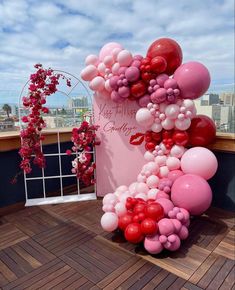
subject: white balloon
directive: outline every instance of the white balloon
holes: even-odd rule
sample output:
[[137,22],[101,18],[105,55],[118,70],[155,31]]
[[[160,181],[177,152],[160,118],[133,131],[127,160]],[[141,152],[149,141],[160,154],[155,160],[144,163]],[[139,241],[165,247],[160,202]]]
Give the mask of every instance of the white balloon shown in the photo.
[[170,155],[177,158],[181,158],[185,151],[185,147],[179,145],[175,145],[171,148]]
[[169,170],[167,166],[162,166],[161,168],[160,166],[159,176],[163,178],[163,177],[167,177],[169,172]]
[[117,229],[118,225],[118,218],[116,214],[111,212],[107,212],[102,216],[101,220],[101,224],[102,228],[106,231],[111,232]]
[[177,119],[175,122],[175,127],[179,130],[185,131],[186,130],[190,127],[191,123],[191,120],[188,118],[183,119],[185,120],[181,120]]
[[115,211],[118,217],[120,217],[126,214],[127,210],[124,203],[119,202],[119,204],[118,202],[115,206]]
[[152,175],[148,177],[146,183],[147,184],[149,188],[156,188],[159,182],[159,178],[155,175]]
[[151,126],[151,130],[156,133],[158,133],[162,131],[162,125],[159,123],[155,123]]
[[153,188],[149,190],[147,194],[148,199],[154,199],[155,200],[157,196],[157,194],[159,191],[159,189],[155,188]]
[[175,170],[179,169],[181,164],[179,159],[175,157],[168,157],[166,163],[166,165],[171,172],[171,170]]
[[174,128],[175,126],[175,124],[174,120],[167,118],[161,122],[162,127],[166,130],[170,130]]
[[167,106],[165,110],[165,112],[166,116],[170,119],[176,119],[180,111],[180,109],[178,105],[174,104],[171,104]]
[[137,111],[136,116],[136,120],[138,124],[144,127],[148,127],[152,125],[154,121],[154,117],[153,116],[147,108],[141,108]]
[[154,161],[154,156],[150,151],[146,151],[144,155],[144,159],[147,161]]

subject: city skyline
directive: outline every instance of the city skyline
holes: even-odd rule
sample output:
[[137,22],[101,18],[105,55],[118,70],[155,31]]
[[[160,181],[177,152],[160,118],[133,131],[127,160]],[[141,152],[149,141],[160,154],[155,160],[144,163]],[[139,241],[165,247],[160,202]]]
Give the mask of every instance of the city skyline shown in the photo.
[[216,0],[200,1],[193,0],[189,1],[185,0],[175,1],[166,0],[162,1],[152,0],[147,1],[139,0],[134,1],[126,0],[104,1],[106,0],[83,1],[69,0],[65,2],[61,0],[44,1],[18,0],[1,0],[0,6],[0,103],[4,103],[11,99],[17,104],[20,91],[33,71],[33,65],[38,62],[42,63],[44,66],[67,71],[78,77],[84,65],[84,59],[89,53],[97,54],[102,46],[106,43],[112,41],[120,42],[124,47],[136,54],[146,55],[147,49],[154,40],[163,37],[169,37],[175,39],[183,49],[183,62],[194,60],[204,63],[209,69],[211,76],[211,84],[208,93],[218,93],[224,91],[234,92],[234,35],[234,6],[233,1],[229,0],[220,1]]

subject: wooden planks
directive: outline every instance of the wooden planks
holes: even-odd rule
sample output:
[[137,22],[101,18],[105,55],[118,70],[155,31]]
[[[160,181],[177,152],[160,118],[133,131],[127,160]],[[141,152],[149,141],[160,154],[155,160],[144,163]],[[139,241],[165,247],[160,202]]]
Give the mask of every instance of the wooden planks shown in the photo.
[[3,222],[0,226],[0,282],[0,289],[94,289],[146,289],[164,289],[183,290],[218,289],[225,290],[234,288],[235,273],[234,258],[234,220],[229,213],[211,209],[204,216],[195,218],[191,222],[189,238],[183,242],[181,248],[176,252],[171,253],[166,251],[156,256],[149,255],[141,245],[135,245],[125,242],[119,233],[105,233],[100,226],[100,218],[102,214],[101,205],[102,201],[83,202],[28,208],[8,215],[1,218]]

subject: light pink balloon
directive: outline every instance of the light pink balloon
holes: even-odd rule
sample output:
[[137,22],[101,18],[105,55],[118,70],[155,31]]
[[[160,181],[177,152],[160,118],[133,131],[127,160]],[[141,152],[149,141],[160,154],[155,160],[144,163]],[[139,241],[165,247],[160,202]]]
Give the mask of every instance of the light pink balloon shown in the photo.
[[159,166],[163,166],[166,165],[167,156],[163,156],[165,155],[161,156],[157,156],[155,159],[155,161]]
[[81,72],[81,78],[85,81],[90,81],[98,75],[98,71],[96,67],[97,66],[91,65],[89,65],[85,67]]
[[166,165],[170,171],[172,170],[176,170],[180,168],[180,165],[181,163],[179,159],[175,157],[168,157],[166,163]]
[[181,158],[185,151],[186,150],[184,146],[176,145],[175,145],[171,148],[170,153],[170,155],[177,158]]
[[104,63],[106,67],[111,68],[112,64],[113,66],[114,61],[113,57],[108,55],[109,56],[105,56],[103,62]]
[[120,67],[119,63],[114,63],[112,67],[112,73],[116,75],[117,75],[120,68]]
[[150,162],[149,162],[145,165],[145,169],[148,171],[152,172],[150,173],[157,174],[159,171],[159,167],[157,163],[152,161]]
[[151,126],[151,130],[156,133],[158,133],[162,131],[162,125],[160,124],[155,123]]
[[140,198],[146,201],[147,199],[147,195],[143,193],[139,193],[135,195],[135,198]]
[[165,81],[169,79],[169,76],[166,74],[161,74],[156,78],[158,79],[156,79],[159,86],[164,87],[164,85]]
[[181,167],[183,172],[186,173],[198,175],[202,177],[207,180],[211,178],[216,172],[218,167],[218,163],[216,158],[212,151],[206,148],[202,147],[195,147],[186,151],[183,155],[181,159]]
[[103,202],[102,200],[103,204],[103,205],[108,204],[112,201],[114,201],[116,204],[117,200],[117,198],[113,193],[110,193],[106,194],[103,198]]
[[131,63],[133,59],[132,55],[129,51],[125,50],[123,50],[119,52],[117,56],[117,62],[121,65],[119,66],[123,66],[128,67]]
[[152,175],[148,177],[146,183],[147,184],[149,188],[156,188],[158,184],[159,180],[159,179],[156,175]]
[[156,200],[158,201],[157,202],[163,207],[165,216],[167,216],[168,212],[174,208],[174,205],[171,200],[164,198],[160,198]]
[[180,239],[184,240],[188,237],[189,233],[189,232],[186,226],[183,225],[178,233]]
[[105,56],[112,55],[112,51],[117,48],[118,49],[122,49],[122,47],[119,43],[113,42],[112,42],[105,44],[101,49],[99,54],[99,58],[102,62],[104,60]]
[[148,184],[142,183],[137,183],[136,188],[136,192],[139,193],[146,193],[147,195],[147,193],[149,189],[150,188],[146,185]]
[[152,199],[155,200],[159,191],[159,189],[155,188],[153,188],[149,190],[147,194],[148,199]]
[[104,85],[105,83],[104,78],[100,77],[102,76],[98,76],[94,78],[89,84],[90,89],[92,89],[94,91],[102,91],[104,89]]
[[153,116],[147,108],[141,108],[137,111],[136,116],[136,120],[138,124],[144,127],[148,127],[152,125],[154,121],[154,117]]
[[180,109],[178,105],[174,104],[171,104],[167,106],[165,110],[165,112],[166,116],[170,119],[176,119],[179,113]]
[[161,122],[162,127],[166,130],[170,130],[174,128],[175,126],[175,122],[171,119],[167,118]]
[[118,218],[116,214],[115,213],[107,212],[102,216],[101,220],[101,224],[102,228],[106,231],[111,232],[117,229],[118,225]]
[[115,211],[118,217],[120,217],[126,214],[127,210],[124,203],[119,202],[119,204],[118,202],[115,206]]
[[208,69],[202,64],[198,62],[189,62],[184,64],[183,64],[179,67],[177,69],[174,74],[174,78],[177,82],[181,93],[180,93],[182,98],[187,99],[194,99],[198,98],[204,94],[207,90],[209,88],[210,82],[210,75]]
[[162,166],[161,168],[160,166],[159,175],[161,177],[167,177],[169,173],[169,170],[167,166]]
[[120,54],[118,53],[124,49],[121,48],[115,48],[111,51],[113,52],[111,53],[115,61],[117,61],[117,55]]
[[105,74],[106,67],[104,63],[101,62],[98,66],[97,68],[99,72],[100,75],[104,76]]
[[144,248],[151,254],[156,254],[160,253],[163,249],[163,247],[161,243],[159,241],[159,235],[155,234],[157,235],[151,236],[146,236],[144,242]]
[[171,198],[175,206],[184,208],[189,211],[190,214],[195,215],[200,215],[206,211],[209,207],[211,203],[212,199],[212,192],[210,187],[206,180],[201,177],[197,175],[189,174],[185,174],[177,179],[173,184],[171,191]]
[[187,130],[190,126],[191,124],[191,120],[188,118],[186,118],[182,120],[177,119],[175,122],[175,127],[179,130],[183,131]]
[[154,161],[154,156],[150,151],[146,151],[144,155],[144,159],[147,161]]
[[156,198],[159,199],[163,198],[166,199],[170,199],[169,195],[163,191],[159,191]]
[[110,98],[110,93],[105,89],[100,91],[95,92],[95,96],[97,96],[97,97],[102,99],[105,100],[109,100]]
[[85,60],[85,63],[88,67],[88,65],[92,65],[96,66],[97,65],[99,61],[98,56],[94,55],[90,54],[92,55],[88,55]]
[[117,93],[119,92],[113,91],[111,93],[111,100],[117,103],[123,103],[125,100],[125,98],[123,98]]
[[173,170],[171,171],[170,171],[167,177],[172,181],[174,182],[176,179],[185,174],[180,170]]

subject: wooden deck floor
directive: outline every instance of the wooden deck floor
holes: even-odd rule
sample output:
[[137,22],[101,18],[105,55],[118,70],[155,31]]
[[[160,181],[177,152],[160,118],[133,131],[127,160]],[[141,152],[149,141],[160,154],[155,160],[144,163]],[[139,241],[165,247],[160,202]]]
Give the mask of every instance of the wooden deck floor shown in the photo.
[[234,289],[235,271],[234,261],[235,257],[234,239],[235,235],[234,219],[231,214],[214,209],[210,210],[207,215],[193,219],[190,228],[190,236],[182,245],[179,251],[172,253],[166,252],[156,256],[148,255],[144,249],[125,242],[120,235],[108,234],[101,229],[99,221],[102,214],[101,207],[101,201],[92,201],[69,204],[53,205],[40,207],[28,208],[0,218],[0,288],[5,290],[10,289],[132,289],[169,289],[173,290],[182,289],[210,289],[214,290],[219,289],[223,290]]

